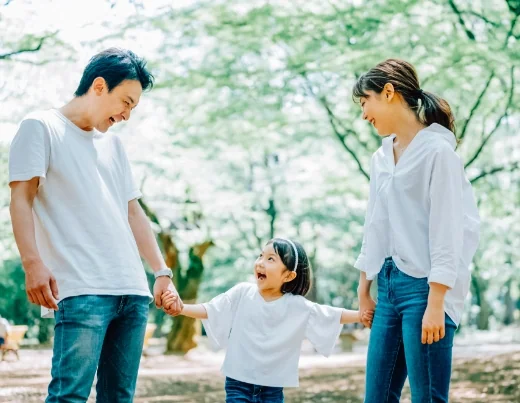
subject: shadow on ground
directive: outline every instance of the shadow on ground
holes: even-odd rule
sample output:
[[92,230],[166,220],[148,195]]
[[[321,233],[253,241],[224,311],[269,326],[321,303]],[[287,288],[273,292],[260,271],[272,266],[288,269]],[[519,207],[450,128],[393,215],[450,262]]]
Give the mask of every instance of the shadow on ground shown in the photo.
[[[450,401],[455,403],[478,402],[492,403],[501,402],[520,403],[520,352],[475,359],[455,359]],[[220,374],[214,370],[199,374],[153,375],[147,374],[140,376],[135,399],[135,403],[156,402],[215,403],[224,401],[223,380]],[[286,394],[286,402],[291,403],[358,403],[362,402],[364,387],[364,368],[361,364],[323,369],[307,369],[301,371],[301,386],[297,389],[287,389]],[[33,369],[3,371],[0,378],[0,402],[30,403],[43,401],[48,380],[48,367],[41,366]],[[410,391],[406,386],[401,402],[410,402]]]

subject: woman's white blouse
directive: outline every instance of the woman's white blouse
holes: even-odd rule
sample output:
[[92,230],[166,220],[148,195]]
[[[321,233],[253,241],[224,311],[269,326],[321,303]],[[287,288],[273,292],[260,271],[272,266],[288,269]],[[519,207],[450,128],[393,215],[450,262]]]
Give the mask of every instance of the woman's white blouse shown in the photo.
[[295,387],[299,385],[298,366],[302,342],[306,338],[312,343],[317,352],[327,356],[332,352],[342,327],[340,323],[342,309],[313,303],[301,296],[286,294],[274,301],[266,302],[259,293],[257,284],[240,283],[228,291],[203,304],[208,314],[208,319],[203,320],[204,327],[209,338],[216,347],[227,349],[222,371],[225,376],[244,382],[257,385],[279,387]]
[[394,163],[393,146],[394,135],[383,139],[382,146],[372,157],[370,179],[370,192],[361,252],[355,264],[356,268],[365,272],[369,280],[374,279],[380,271],[386,257],[392,257],[400,271],[417,278],[428,278],[429,282],[444,284],[450,288],[445,296],[445,311],[455,323],[459,323],[469,288],[470,278],[469,267],[478,245],[480,220],[471,185],[465,176],[463,163],[455,151],[456,142],[453,133],[440,125],[434,124],[417,134],[402,155],[397,164]]

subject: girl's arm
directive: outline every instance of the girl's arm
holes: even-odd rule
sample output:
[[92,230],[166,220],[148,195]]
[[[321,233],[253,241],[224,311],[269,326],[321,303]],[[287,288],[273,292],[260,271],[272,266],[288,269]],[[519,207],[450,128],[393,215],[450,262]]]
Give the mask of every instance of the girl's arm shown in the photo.
[[344,309],[341,316],[340,320],[340,324],[357,323],[363,322],[372,323],[373,315],[373,311],[366,311],[361,314],[359,310],[350,310]]
[[[208,317],[206,310],[202,304],[185,304],[180,314],[181,315],[197,319],[207,319]],[[162,305],[166,313],[170,315],[174,315],[173,309],[178,297],[169,290],[162,294]]]
[[202,304],[186,304],[183,308],[181,315],[197,319],[207,319],[208,315],[206,310]]

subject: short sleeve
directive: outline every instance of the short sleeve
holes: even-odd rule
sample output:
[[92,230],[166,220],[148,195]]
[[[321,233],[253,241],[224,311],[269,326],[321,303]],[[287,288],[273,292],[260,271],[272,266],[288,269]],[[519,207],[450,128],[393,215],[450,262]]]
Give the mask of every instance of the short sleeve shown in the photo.
[[50,138],[47,130],[41,121],[34,119],[26,119],[21,123],[17,132],[10,146],[9,157],[9,183],[19,181],[28,181],[36,177],[40,178],[39,187],[44,183],[49,166],[50,154]]
[[242,283],[235,286],[226,292],[217,296],[207,303],[202,304],[207,312],[208,318],[203,320],[202,321],[210,342],[219,349],[226,348],[231,330],[237,306],[243,290],[247,284]]
[[118,144],[121,161],[123,166],[124,178],[124,182],[126,198],[128,202],[132,200],[142,198],[142,193],[136,185],[134,180],[130,163],[123,145],[120,139],[116,135],[115,138]]
[[311,309],[306,329],[306,337],[311,343],[313,345],[317,352],[327,357],[331,354],[342,329],[343,326],[340,322],[343,309],[314,303]]

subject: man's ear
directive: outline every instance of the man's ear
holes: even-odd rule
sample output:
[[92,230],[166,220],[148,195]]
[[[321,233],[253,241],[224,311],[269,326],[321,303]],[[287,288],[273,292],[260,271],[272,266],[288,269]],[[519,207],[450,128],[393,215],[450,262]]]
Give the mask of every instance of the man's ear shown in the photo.
[[109,89],[108,88],[105,79],[101,77],[97,77],[93,82],[91,87],[96,95],[102,95],[104,91]]

